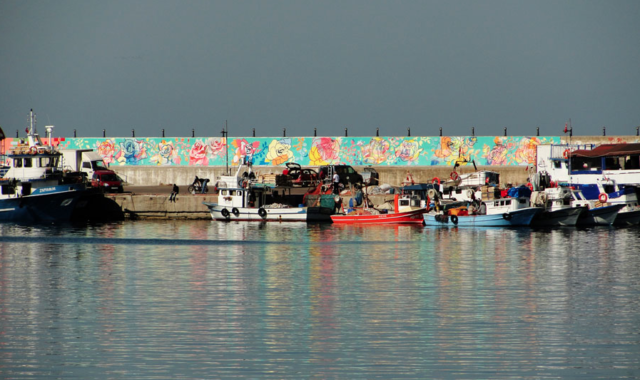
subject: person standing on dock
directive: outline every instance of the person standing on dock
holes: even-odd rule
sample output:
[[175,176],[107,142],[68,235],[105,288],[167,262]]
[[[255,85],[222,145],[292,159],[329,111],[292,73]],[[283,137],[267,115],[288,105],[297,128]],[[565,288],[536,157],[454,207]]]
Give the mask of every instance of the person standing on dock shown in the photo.
[[176,198],[179,192],[179,187],[175,184],[173,184],[173,187],[172,192],[169,198],[170,203],[171,202],[175,202],[176,200]]
[[339,195],[339,190],[340,178],[337,172],[334,172],[333,179],[332,178],[333,186],[333,191],[335,195]]

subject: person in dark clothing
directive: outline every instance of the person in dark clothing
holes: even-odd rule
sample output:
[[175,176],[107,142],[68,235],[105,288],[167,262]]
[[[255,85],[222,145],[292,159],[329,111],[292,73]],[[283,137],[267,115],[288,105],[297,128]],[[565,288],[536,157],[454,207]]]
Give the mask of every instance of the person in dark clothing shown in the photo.
[[172,192],[169,198],[170,203],[171,202],[175,202],[176,200],[176,198],[179,192],[179,187],[175,184],[174,183]]

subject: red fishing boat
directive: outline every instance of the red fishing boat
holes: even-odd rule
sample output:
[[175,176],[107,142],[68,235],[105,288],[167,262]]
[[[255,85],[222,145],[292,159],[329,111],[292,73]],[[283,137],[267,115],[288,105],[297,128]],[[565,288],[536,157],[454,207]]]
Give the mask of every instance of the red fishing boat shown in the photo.
[[423,216],[427,209],[420,209],[405,212],[393,213],[388,213],[384,214],[380,213],[377,214],[364,211],[361,213],[354,212],[346,215],[341,214],[331,215],[332,222],[338,224],[423,224],[424,221]]
[[424,207],[411,207],[411,199],[403,197],[402,199],[396,194],[394,198],[395,204],[394,209],[400,212],[382,212],[374,208],[367,207],[366,197],[365,200],[365,208],[361,209],[356,209],[351,212],[344,214],[337,214],[331,215],[332,222],[338,224],[424,224],[423,214],[428,210]]

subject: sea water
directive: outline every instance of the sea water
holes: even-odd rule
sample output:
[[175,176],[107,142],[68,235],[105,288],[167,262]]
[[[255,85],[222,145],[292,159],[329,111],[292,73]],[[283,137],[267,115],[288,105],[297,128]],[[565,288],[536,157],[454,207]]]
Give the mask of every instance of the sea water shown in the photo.
[[301,379],[450,378],[640,378],[640,228],[481,229],[435,228],[416,226],[366,226],[310,225],[295,223],[227,223],[207,221],[131,221],[87,226],[57,225],[32,226],[0,224],[0,379],[178,379],[243,378]]

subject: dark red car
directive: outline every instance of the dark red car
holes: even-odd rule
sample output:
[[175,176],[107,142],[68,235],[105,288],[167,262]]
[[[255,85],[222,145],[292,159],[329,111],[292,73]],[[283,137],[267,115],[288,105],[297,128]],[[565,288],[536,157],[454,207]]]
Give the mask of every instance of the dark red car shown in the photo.
[[287,163],[288,176],[291,180],[293,186],[314,186],[318,184],[318,173],[314,170],[305,168],[304,170],[298,163]]

